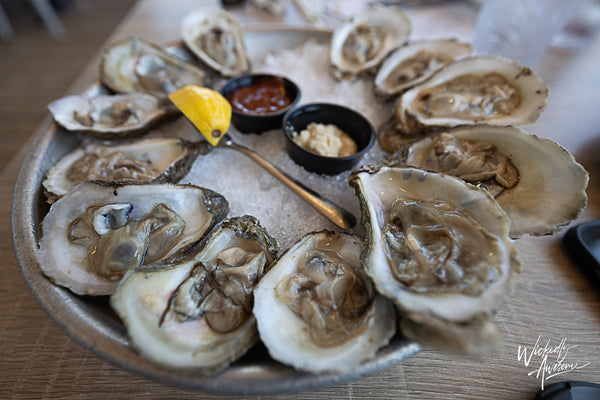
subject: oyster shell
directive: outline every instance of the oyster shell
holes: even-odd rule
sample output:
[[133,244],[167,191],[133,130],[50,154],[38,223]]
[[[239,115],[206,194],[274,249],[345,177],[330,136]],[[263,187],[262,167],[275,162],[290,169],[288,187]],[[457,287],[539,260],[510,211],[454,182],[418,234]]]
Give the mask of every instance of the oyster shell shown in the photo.
[[166,115],[166,111],[160,105],[158,100],[153,96],[141,93],[131,93],[116,95],[100,95],[90,98],[83,95],[75,95],[63,97],[52,102],[48,105],[48,109],[57,124],[70,131],[77,131],[105,139],[129,137],[135,136],[144,132]]
[[198,370],[204,373],[216,373],[245,353],[258,339],[255,320],[251,312],[253,299],[252,294],[254,286],[269,268],[277,252],[277,244],[254,217],[245,216],[230,219],[217,226],[201,244],[181,257],[165,262],[140,267],[127,273],[110,299],[111,304],[125,324],[132,344],[142,355],[159,364],[169,368]]
[[403,334],[425,346],[434,346],[453,351],[479,354],[490,352],[497,343],[499,335],[491,320],[491,314],[510,296],[513,274],[521,269],[516,250],[508,236],[510,222],[506,214],[488,193],[454,177],[411,168],[389,168],[369,169],[365,167],[352,173],[350,183],[355,189],[360,202],[363,228],[365,232],[366,250],[362,258],[366,272],[374,282],[379,292],[393,300],[404,317],[401,324]]
[[378,349],[387,344],[395,332],[395,317],[393,307],[389,301],[376,293],[370,281],[364,273],[360,265],[361,244],[357,237],[347,234],[334,235],[331,231],[307,234],[285,253],[259,283],[254,292],[255,298],[254,311],[261,339],[273,358],[298,369],[313,372],[333,371],[340,372],[352,370],[365,361],[373,357]]
[[373,6],[366,12],[350,19],[334,30],[330,45],[330,61],[333,75],[338,79],[353,79],[362,73],[373,72],[390,52],[404,44],[408,39],[412,28],[410,20],[402,10],[396,7]]
[[187,15],[182,21],[181,34],[184,42],[191,52],[207,65],[225,77],[230,77],[247,72],[251,68],[244,46],[242,27],[234,15],[220,8],[203,8]]
[[422,82],[428,78],[435,72],[456,59],[470,55],[473,47],[468,43],[461,42],[455,39],[439,39],[437,40],[426,40],[411,42],[393,51],[383,62],[378,70],[374,80],[374,89],[379,98],[386,100],[390,100],[415,85]]
[[42,272],[58,285],[66,287],[76,294],[104,295],[113,293],[120,279],[126,271],[143,263],[150,263],[167,258],[199,241],[214,224],[224,218],[228,211],[228,203],[222,196],[209,190],[192,185],[162,184],[155,183],[122,185],[85,182],[78,185],[53,204],[43,221],[38,253]]
[[89,143],[72,151],[64,156],[53,166],[49,169],[43,182],[44,188],[49,202],[53,202],[66,193],[79,183],[86,181],[122,182],[129,181],[177,182],[187,174],[197,156],[208,152],[213,148],[205,142],[194,143],[178,138],[151,138],[116,144],[98,143]]
[[106,48],[101,61],[100,70],[100,76],[101,82],[117,93],[124,93],[141,92],[153,95],[164,101],[169,93],[188,84],[205,85],[206,73],[201,69],[174,56],[169,54],[159,46],[135,36],[112,44]]
[[386,126],[380,131],[379,140],[384,150],[391,152],[404,143],[421,137],[429,133],[461,125],[470,125],[484,123],[503,126],[510,125],[525,125],[535,122],[545,107],[548,94],[548,87],[531,69],[511,60],[502,57],[481,55],[464,58],[453,62],[436,72],[428,79],[405,92],[398,100],[395,110],[395,117],[392,123]]
[[566,149],[554,142],[528,133],[516,127],[500,127],[488,125],[479,125],[456,128],[407,145],[391,158],[390,165],[413,167],[454,175],[466,181],[487,188],[511,219],[510,236],[514,238],[519,236],[554,234],[579,216],[587,201],[586,189],[589,179],[588,174]]

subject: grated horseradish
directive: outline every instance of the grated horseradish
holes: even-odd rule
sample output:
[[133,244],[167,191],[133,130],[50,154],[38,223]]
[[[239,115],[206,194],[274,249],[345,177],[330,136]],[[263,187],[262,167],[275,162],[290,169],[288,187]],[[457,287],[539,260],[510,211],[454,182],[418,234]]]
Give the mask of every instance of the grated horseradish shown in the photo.
[[331,124],[310,123],[304,131],[303,129],[300,133],[294,132],[293,137],[294,141],[299,145],[304,148],[320,155],[332,157],[342,157],[351,155],[357,153],[357,145],[349,135],[335,125]]

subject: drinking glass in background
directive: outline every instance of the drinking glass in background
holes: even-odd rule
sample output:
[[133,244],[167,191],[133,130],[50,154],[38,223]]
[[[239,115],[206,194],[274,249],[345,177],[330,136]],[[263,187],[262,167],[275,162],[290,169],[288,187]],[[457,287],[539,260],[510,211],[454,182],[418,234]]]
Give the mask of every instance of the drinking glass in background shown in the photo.
[[534,66],[546,51],[555,35],[559,33],[576,11],[587,0],[484,0],[481,6],[474,31],[473,44],[475,51],[479,54],[494,54],[512,59],[530,67]]
[[552,47],[567,50],[578,51],[584,49],[593,39],[600,29],[600,0],[585,0],[577,9],[574,14],[560,32],[554,36],[550,45]]

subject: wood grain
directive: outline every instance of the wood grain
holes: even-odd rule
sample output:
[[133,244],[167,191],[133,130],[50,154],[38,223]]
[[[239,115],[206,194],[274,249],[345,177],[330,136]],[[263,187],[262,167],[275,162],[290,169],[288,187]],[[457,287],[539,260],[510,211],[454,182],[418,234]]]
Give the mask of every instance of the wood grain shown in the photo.
[[88,63],[91,57],[96,54],[107,38],[134,4],[136,0],[94,0],[89,2],[93,9],[88,13],[84,13],[72,3],[58,14],[67,32],[67,36],[61,41],[53,39],[47,30],[40,22],[35,20],[35,13],[27,6],[27,2],[3,2],[15,31],[14,41],[6,43],[0,42],[0,122],[0,136],[3,141],[0,151],[0,170],[6,165],[47,114],[46,105],[51,101],[63,96],[75,78]]

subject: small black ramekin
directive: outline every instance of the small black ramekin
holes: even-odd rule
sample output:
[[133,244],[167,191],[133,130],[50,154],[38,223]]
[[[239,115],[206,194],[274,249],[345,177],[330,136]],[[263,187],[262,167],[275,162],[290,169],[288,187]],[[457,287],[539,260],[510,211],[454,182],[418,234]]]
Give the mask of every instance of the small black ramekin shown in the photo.
[[[334,175],[353,168],[364,154],[368,152],[374,143],[376,134],[373,127],[367,119],[357,112],[340,105],[324,103],[310,103],[290,111],[285,116],[283,120],[283,129],[288,153],[295,162],[309,171],[323,174]],[[301,132],[312,122],[326,124],[333,124],[348,134],[357,144],[358,152],[352,155],[341,157],[333,157],[320,155],[304,148],[293,141],[293,132]]]
[[220,93],[226,98],[236,90],[265,80],[275,79],[279,79],[283,80],[285,91],[290,95],[293,100],[289,105],[276,112],[261,114],[253,114],[240,112],[234,108],[232,110],[232,123],[239,132],[244,133],[260,133],[274,129],[280,129],[284,115],[299,102],[301,95],[301,91],[295,83],[285,77],[271,74],[248,74],[239,76],[230,80],[221,88]]

